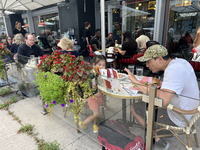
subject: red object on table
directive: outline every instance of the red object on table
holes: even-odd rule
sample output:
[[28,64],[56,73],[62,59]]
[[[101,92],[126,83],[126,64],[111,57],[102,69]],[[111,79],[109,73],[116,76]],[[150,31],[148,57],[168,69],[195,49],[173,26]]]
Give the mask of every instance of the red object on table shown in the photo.
[[[57,50],[62,50],[58,45],[57,47]],[[60,42],[60,40],[56,40],[57,46],[59,42]]]

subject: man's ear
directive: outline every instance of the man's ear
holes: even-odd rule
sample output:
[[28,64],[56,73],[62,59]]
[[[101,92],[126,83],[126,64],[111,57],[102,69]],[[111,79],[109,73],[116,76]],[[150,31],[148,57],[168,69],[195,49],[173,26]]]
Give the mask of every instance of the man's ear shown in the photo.
[[164,61],[163,57],[161,56],[160,56],[156,59],[158,59],[160,63]]

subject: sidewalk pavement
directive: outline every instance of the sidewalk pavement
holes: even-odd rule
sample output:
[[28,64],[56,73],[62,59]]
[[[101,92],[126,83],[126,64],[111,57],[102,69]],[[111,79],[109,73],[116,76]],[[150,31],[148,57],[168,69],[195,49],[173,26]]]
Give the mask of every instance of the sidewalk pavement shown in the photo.
[[[10,105],[9,110],[15,114],[21,121],[22,125],[30,124],[35,126],[33,132],[38,133],[37,137],[40,139],[44,138],[45,142],[52,142],[56,140],[60,145],[60,150],[101,150],[101,145],[98,143],[97,134],[94,134],[92,130],[92,123],[89,124],[87,129],[83,131],[88,134],[86,135],[82,133],[77,133],[73,123],[73,114],[64,118],[63,113],[62,107],[57,105],[55,108],[56,112],[51,114],[51,120],[48,115],[41,115],[42,107],[42,103],[38,96],[33,98],[27,98],[20,100],[16,103]],[[37,150],[34,139],[24,133],[17,134],[17,130],[22,126],[10,116],[7,111],[0,110],[0,150]],[[122,118],[122,114],[121,107],[121,99],[119,99],[108,97],[107,108],[105,111],[105,115],[106,119],[116,120]],[[175,137],[172,141],[169,139],[165,139],[171,144],[169,150],[178,149],[186,149]],[[137,127],[133,127],[129,129],[134,135],[139,135],[144,138],[144,130]],[[198,141],[200,138],[200,134],[198,134],[200,130],[200,118],[196,124],[196,128],[198,136]],[[126,118],[129,119],[130,117],[130,110],[128,102],[130,100],[127,100]],[[192,138],[192,145],[194,150],[198,149],[195,145],[193,137]],[[5,102],[5,98],[0,97],[0,103]],[[186,136],[182,134],[181,138],[186,142]],[[82,115],[81,120],[85,119]],[[84,113],[88,113],[86,109]],[[160,149],[154,148],[156,150]],[[119,112],[116,114],[114,113]]]
[[[27,98],[20,100],[16,103],[10,105],[9,110],[15,114],[21,121],[22,125],[30,124],[35,126],[33,132],[38,133],[37,137],[40,139],[44,138],[45,142],[52,142],[56,140],[60,145],[60,149],[65,150],[101,150],[101,145],[87,136],[82,133],[77,133],[75,127],[67,123],[54,114],[51,115],[51,122],[48,115],[41,115],[42,106],[38,104],[40,104],[41,100],[39,100],[39,96],[35,98]],[[37,150],[37,146],[33,138],[24,133],[17,134],[17,130],[19,130],[21,126],[17,121],[13,120],[12,116],[8,115],[8,111],[0,110],[0,150]]]

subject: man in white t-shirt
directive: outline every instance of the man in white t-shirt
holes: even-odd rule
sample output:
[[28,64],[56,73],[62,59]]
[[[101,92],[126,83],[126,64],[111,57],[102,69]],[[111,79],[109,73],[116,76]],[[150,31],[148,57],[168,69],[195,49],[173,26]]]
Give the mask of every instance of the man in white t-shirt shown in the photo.
[[[194,71],[192,67],[186,60],[178,58],[171,58],[168,53],[167,49],[161,45],[153,45],[147,49],[143,57],[138,58],[139,61],[144,62],[146,61],[146,66],[154,73],[160,71],[164,71],[164,78],[162,83],[161,90],[157,90],[157,97],[163,98],[163,105],[166,106],[169,104],[171,104],[181,109],[186,110],[191,110],[197,108],[199,105],[199,90],[198,85]],[[181,117],[175,113],[167,110],[167,112],[160,118],[159,116],[157,122],[158,122],[175,126],[179,126],[181,127],[186,125],[185,121]],[[133,104],[130,108],[132,114],[137,121],[144,127],[144,120],[138,111],[142,107],[135,106],[138,104]],[[133,83],[137,83],[137,87],[144,93],[146,93],[146,87],[140,83],[134,75],[127,69],[124,70],[128,72],[128,77]],[[160,144],[162,148],[169,147],[169,143],[160,138],[155,140]],[[190,121],[192,115],[184,115]],[[149,92],[149,87],[148,90]]]

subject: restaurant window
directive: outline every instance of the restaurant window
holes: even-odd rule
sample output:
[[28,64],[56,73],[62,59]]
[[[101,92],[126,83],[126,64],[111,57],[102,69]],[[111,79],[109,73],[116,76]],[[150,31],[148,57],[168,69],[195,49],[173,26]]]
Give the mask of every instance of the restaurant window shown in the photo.
[[143,28],[144,31],[147,36],[152,40],[153,38],[154,27],[155,13],[156,5],[156,1],[147,0],[143,0],[141,1],[124,3],[122,7],[122,31],[126,31],[124,30],[131,32],[134,39],[138,38],[137,37],[137,30],[141,28]]
[[165,46],[170,48],[168,49],[173,53],[177,52],[181,52],[183,49],[188,48],[193,46],[193,44],[196,34],[196,30],[197,32],[199,25],[200,27],[200,12],[199,14],[200,6],[200,0],[171,0],[169,4],[169,10],[168,15],[167,26],[165,32]]
[[56,43],[56,39],[59,38],[60,38],[59,21],[58,13],[54,13],[52,14],[44,15],[33,17],[35,31],[36,35],[42,37],[46,37],[48,41],[51,45],[55,45]]

